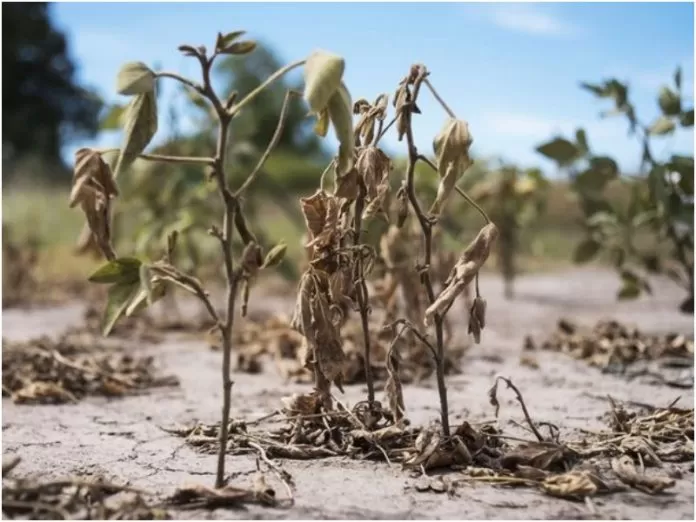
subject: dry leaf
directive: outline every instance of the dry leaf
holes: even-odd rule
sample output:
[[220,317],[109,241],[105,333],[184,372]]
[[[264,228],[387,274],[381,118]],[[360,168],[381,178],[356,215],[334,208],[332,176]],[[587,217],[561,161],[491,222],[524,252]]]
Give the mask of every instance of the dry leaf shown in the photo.
[[669,477],[662,475],[653,475],[639,474],[631,457],[625,455],[619,458],[612,459],[611,465],[613,470],[621,481],[630,486],[640,490],[646,493],[653,494],[659,493],[675,485],[675,480]]

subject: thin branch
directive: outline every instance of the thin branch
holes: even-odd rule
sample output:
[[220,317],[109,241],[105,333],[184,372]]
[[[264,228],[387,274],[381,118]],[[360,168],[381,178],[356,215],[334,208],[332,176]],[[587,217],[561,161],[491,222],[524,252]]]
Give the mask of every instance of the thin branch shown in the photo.
[[156,78],[170,78],[178,81],[183,84],[184,84],[193,89],[200,94],[204,94],[204,88],[198,84],[176,73],[166,72],[158,72],[154,74]]
[[278,122],[273,136],[262,156],[254,169],[237,191],[234,193],[235,197],[239,197],[253,181],[267,160],[273,150],[277,145],[282,135],[287,115],[290,105],[290,98],[294,95],[300,95],[295,91],[289,89],[286,93],[282,106]]
[[456,115],[453,112],[439,95],[427,78],[426,77],[423,81],[428,88],[436,99],[451,118],[456,119]]
[[532,420],[525,403],[521,393],[517,387],[513,384],[511,380],[501,376],[500,376],[495,380],[503,380],[509,388],[515,391],[516,397],[522,408],[525,419],[534,435],[535,435],[539,442],[547,442],[544,438],[540,433]]
[[[185,157],[154,154],[140,154],[137,159],[166,163],[190,164],[205,165],[214,165],[214,158],[196,157]],[[120,152],[120,148],[109,148],[107,149],[97,149],[96,151],[101,154],[113,152]]]
[[241,101],[232,107],[229,111],[229,115],[236,115],[243,107],[249,103],[267,87],[272,83],[290,71],[305,64],[305,60],[300,60],[287,65],[278,70],[270,76],[260,85],[255,89],[244,97]]

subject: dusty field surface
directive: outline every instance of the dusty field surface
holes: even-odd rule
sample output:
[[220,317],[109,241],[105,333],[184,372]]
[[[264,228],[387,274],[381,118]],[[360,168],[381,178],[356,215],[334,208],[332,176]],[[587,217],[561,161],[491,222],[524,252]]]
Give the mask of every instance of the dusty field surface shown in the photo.
[[[517,283],[515,301],[504,301],[501,280],[491,276],[482,278],[481,289],[488,302],[488,322],[481,344],[471,347],[462,363],[462,374],[448,378],[451,423],[466,419],[473,423],[494,417],[486,393],[497,374],[511,378],[522,391],[534,420],[553,422],[561,428],[561,438],[578,436],[578,430],[603,428],[602,416],[608,411],[607,394],[618,400],[665,406],[680,396],[679,406],[693,408],[693,390],[656,385],[648,376],[631,379],[606,374],[561,354],[537,351],[538,370],[519,364],[523,341],[527,333],[540,340],[552,331],[562,315],[589,326],[602,317],[630,323],[649,333],[679,332],[693,338],[693,318],[676,311],[680,295],[669,282],[656,282],[654,297],[629,303],[618,303],[613,299],[619,283],[613,273],[593,270],[572,271],[523,277]],[[199,421],[213,424],[219,419],[221,353],[211,351],[203,341],[173,339],[157,346],[132,345],[133,352],[153,354],[162,372],[180,377],[181,388],[159,389],[142,396],[111,400],[89,398],[75,405],[49,406],[16,405],[3,398],[3,453],[18,454],[24,460],[16,472],[54,479],[69,476],[104,476],[165,495],[188,482],[213,486],[216,455],[202,454],[184,445],[182,440],[159,429]],[[190,518],[348,518],[406,519],[421,518],[456,519],[483,518],[582,518],[590,515],[586,504],[553,498],[529,488],[512,489],[481,484],[459,487],[455,496],[418,492],[413,488],[415,480],[397,466],[337,459],[282,462],[296,482],[295,505],[287,510],[251,506],[246,510],[232,510],[174,512],[175,516]],[[677,465],[684,475],[667,494],[652,496],[635,491],[594,498],[597,514],[602,518],[660,519],[694,519],[694,487],[693,464]],[[308,390],[303,385],[284,385],[271,363],[260,375],[234,374],[233,416],[251,421],[279,407],[281,397]],[[73,305],[57,309],[3,311],[3,337],[15,340],[58,334],[66,327],[82,323],[83,306]],[[439,417],[434,380],[421,386],[405,386],[405,400],[409,419],[423,425]],[[529,437],[516,425],[524,420],[512,393],[501,388],[499,424],[506,433]],[[227,468],[235,485],[247,486],[257,468],[253,457],[228,457]],[[291,314],[292,300],[268,297],[250,306]],[[348,386],[342,400],[351,405],[365,397],[364,385]],[[285,494],[279,484],[278,496]]]

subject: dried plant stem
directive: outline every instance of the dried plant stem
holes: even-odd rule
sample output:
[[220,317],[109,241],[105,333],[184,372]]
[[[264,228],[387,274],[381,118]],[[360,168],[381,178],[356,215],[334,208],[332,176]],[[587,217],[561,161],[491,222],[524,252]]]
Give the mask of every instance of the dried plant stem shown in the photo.
[[[424,240],[424,262],[420,271],[421,281],[426,290],[427,295],[430,305],[436,300],[430,274],[432,251],[432,222],[424,213],[416,196],[414,180],[415,168],[419,155],[414,140],[410,117],[406,129],[406,136],[408,148],[408,161],[406,177],[406,187],[408,198],[420,224]],[[445,386],[443,316],[436,313],[433,320],[436,336],[436,355],[435,359],[437,384],[440,401],[442,431],[447,438],[450,434],[448,410],[447,390]],[[412,101],[404,110],[411,111],[415,105],[420,88],[427,74],[425,67],[420,66],[413,87]]]
[[259,94],[272,83],[290,71],[305,64],[305,60],[302,60],[293,62],[283,67],[267,78],[264,82],[251,92],[241,101],[230,109],[229,114],[234,115],[240,111],[245,105],[249,103]]
[[282,106],[277,126],[273,136],[262,156],[254,169],[235,193],[235,197],[238,197],[254,180],[265,163],[271,153],[281,138],[287,114],[290,104],[290,98],[294,95],[300,95],[296,91],[290,90],[286,92],[286,94]]
[[545,442],[544,437],[540,433],[532,420],[525,403],[521,393],[517,387],[513,384],[511,380],[504,377],[498,377],[497,380],[503,380],[509,388],[515,392],[517,399],[521,406],[523,413],[528,424],[531,430],[539,442]]
[[[364,275],[364,267],[362,258],[359,253],[354,268],[354,281],[356,285],[356,291],[359,310],[361,319],[364,343],[364,357],[365,375],[368,392],[368,404],[371,409],[375,399],[374,383],[371,365],[371,350],[368,317],[369,308],[368,310],[369,297]],[[359,191],[355,206],[354,227],[354,244],[359,247],[360,244],[362,223],[362,215],[367,192],[363,179],[359,177],[358,184]]]
[[[214,165],[214,158],[200,157],[172,156],[155,154],[140,154],[137,159],[165,163],[189,164],[204,165]],[[98,152],[102,154],[113,152],[120,152],[120,148],[109,148],[107,149],[98,149]]]
[[451,118],[456,119],[456,115],[454,113],[444,101],[426,77],[423,81],[433,95],[450,117]]

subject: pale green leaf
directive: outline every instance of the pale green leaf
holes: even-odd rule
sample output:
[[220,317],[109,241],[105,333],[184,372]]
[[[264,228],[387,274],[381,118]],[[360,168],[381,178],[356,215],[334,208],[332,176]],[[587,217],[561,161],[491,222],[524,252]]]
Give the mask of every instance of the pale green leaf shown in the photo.
[[681,100],[679,95],[667,87],[663,87],[660,92],[658,100],[660,108],[665,116],[675,116],[681,114]]
[[119,130],[123,123],[126,106],[125,105],[115,105],[111,105],[106,113],[102,118],[100,122],[100,130],[106,131]]
[[158,128],[157,117],[157,104],[154,92],[137,95],[129,105],[125,114],[124,139],[114,176],[118,175],[121,171],[127,169],[144,150],[153,138]]
[[155,84],[155,75],[153,71],[142,62],[131,62],[123,65],[118,74],[117,79],[117,93],[124,95],[138,95],[153,92]]
[[252,41],[244,41],[242,42],[235,42],[230,45],[219,51],[222,54],[243,55],[248,54],[254,51],[256,47],[256,43]]
[[649,129],[649,133],[653,135],[666,135],[672,133],[675,129],[675,125],[674,121],[669,118],[665,116],[661,116],[651,125]]
[[266,255],[262,266],[260,267],[263,269],[272,267],[280,264],[285,256],[287,249],[287,244],[282,243],[272,248]]
[[220,51],[228,47],[236,40],[240,37],[247,33],[245,32],[247,31],[242,30],[238,31],[234,31],[223,35],[219,32],[218,39],[216,45],[217,50]]

